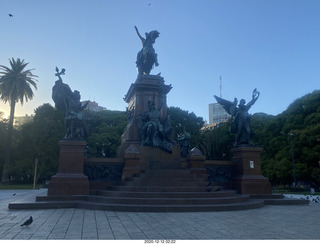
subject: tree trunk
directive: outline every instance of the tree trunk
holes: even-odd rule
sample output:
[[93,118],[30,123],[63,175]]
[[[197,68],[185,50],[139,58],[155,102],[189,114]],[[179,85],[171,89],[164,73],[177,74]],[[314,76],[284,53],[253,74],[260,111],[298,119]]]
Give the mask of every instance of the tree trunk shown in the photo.
[[6,150],[5,160],[2,173],[1,183],[5,183],[9,182],[8,173],[8,167],[10,163],[11,152],[11,148],[13,132],[13,127],[15,108],[15,100],[13,99],[11,99],[10,104],[10,115],[8,127],[7,141]]

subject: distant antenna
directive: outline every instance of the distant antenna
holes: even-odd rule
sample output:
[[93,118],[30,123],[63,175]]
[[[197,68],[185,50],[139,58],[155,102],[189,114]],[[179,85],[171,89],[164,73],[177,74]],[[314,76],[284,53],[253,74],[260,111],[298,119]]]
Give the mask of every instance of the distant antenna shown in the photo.
[[220,98],[222,98],[222,80],[220,75]]

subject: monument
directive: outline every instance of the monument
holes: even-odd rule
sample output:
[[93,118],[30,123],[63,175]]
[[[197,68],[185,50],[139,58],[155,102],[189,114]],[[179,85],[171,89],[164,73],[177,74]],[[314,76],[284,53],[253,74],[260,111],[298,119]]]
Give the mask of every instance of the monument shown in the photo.
[[245,100],[241,98],[239,105],[236,97],[233,102],[214,96],[219,104],[221,104],[228,113],[232,116],[232,120],[229,132],[236,133],[236,137],[235,146],[232,150],[233,155],[233,159],[236,163],[237,171],[236,169],[237,175],[234,180],[233,187],[239,192],[243,194],[271,194],[272,192],[271,185],[267,178],[262,175],[261,168],[260,155],[262,151],[262,148],[251,144],[250,141],[252,134],[249,110],[259,98],[260,94],[255,88],[252,94],[252,99],[247,105]]
[[129,176],[133,173],[137,173],[141,170],[150,167],[160,167],[161,163],[173,166],[174,162],[179,162],[180,158],[179,146],[175,145],[173,141],[173,129],[171,128],[170,119],[167,113],[167,95],[172,88],[171,84],[167,86],[164,79],[160,74],[154,75],[150,74],[153,67],[159,65],[157,55],[153,46],[160,33],[155,30],[145,33],[145,38],[141,36],[136,26],[134,26],[136,32],[142,43],[142,48],[137,55],[136,65],[138,73],[136,80],[130,87],[124,99],[128,103],[127,112],[128,124],[126,130],[122,136],[121,145],[117,152],[119,157],[137,156],[137,154],[128,154],[129,151],[134,149],[139,155],[139,160],[136,160],[135,166],[126,164],[124,171],[124,175]]
[[52,177],[48,187],[48,195],[85,195],[89,194],[89,184],[88,177],[83,174],[84,154],[84,150],[86,146],[86,139],[88,135],[88,131],[86,121],[86,119],[83,114],[83,110],[86,108],[87,104],[82,105],[80,101],[80,93],[76,90],[72,92],[69,86],[62,81],[61,76],[65,74],[65,69],[60,70],[56,67],[56,75],[59,79],[55,83],[52,89],[52,98],[55,103],[56,108],[65,112],[65,124],[66,134],[64,138],[59,142],[60,150],[59,164],[58,173]]
[[208,160],[197,147],[190,150],[190,143],[191,135],[185,131],[177,137],[178,144],[173,141],[173,129],[170,124],[170,118],[167,113],[167,101],[166,97],[173,86],[165,84],[163,76],[150,74],[153,66],[158,66],[158,58],[153,46],[160,33],[155,30],[145,34],[145,39],[140,34],[136,26],[135,31],[142,42],[142,49],[138,52],[136,64],[138,72],[135,82],[131,84],[124,100],[128,103],[127,112],[128,123],[117,152],[117,158],[84,158],[84,150],[88,133],[83,110],[86,106],[80,104],[80,92],[72,91],[68,85],[62,82],[61,75],[65,75],[65,69],[60,70],[56,67],[56,74],[58,78],[52,90],[52,97],[57,108],[65,112],[65,121],[66,133],[64,138],[59,142],[60,148],[59,168],[57,174],[51,178],[48,188],[48,196],[38,196],[35,203],[15,203],[9,204],[9,209],[35,208],[64,208],[68,207],[115,211],[149,211],[153,212],[210,211],[220,211],[256,208],[264,206],[268,201],[253,198],[271,198],[274,205],[270,184],[267,179],[261,175],[260,154],[262,149],[250,144],[251,134],[249,109],[257,100],[260,94],[255,88],[251,100],[247,105],[242,98],[237,108],[237,99],[231,102],[215,97],[232,116],[233,120],[231,130],[237,134],[236,145],[232,151],[234,155],[233,161]]

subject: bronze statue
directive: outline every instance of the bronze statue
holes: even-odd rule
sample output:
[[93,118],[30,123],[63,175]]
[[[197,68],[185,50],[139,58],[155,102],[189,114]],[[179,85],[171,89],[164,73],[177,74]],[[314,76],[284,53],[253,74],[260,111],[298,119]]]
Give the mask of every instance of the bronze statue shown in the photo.
[[140,118],[140,123],[139,128],[142,141],[141,144],[143,146],[147,146],[158,147],[168,152],[172,153],[172,142],[170,138],[172,132],[172,128],[168,118],[164,121],[160,121],[160,113],[162,105],[161,104],[157,110],[153,101],[148,102],[149,107],[149,111],[145,112]]
[[56,66],[56,75],[60,79],[56,81],[52,89],[52,98],[55,103],[56,108],[65,112],[65,120],[66,134],[63,140],[84,140],[88,135],[87,123],[82,111],[85,109],[89,102],[83,105],[80,101],[80,92],[76,90],[72,92],[69,86],[62,82],[61,75],[65,75],[65,68],[60,72]]
[[140,34],[137,27],[135,25],[134,27],[136,31],[136,32],[142,43],[142,48],[137,55],[137,58],[136,65],[139,75],[148,74],[150,74],[151,68],[152,70],[153,65],[158,66],[157,54],[155,52],[153,45],[154,44],[157,37],[159,37],[159,32],[155,30],[148,33],[146,32],[145,34],[146,38],[143,38]]
[[257,100],[259,98],[260,92],[257,91],[255,88],[252,94],[252,99],[247,105],[245,100],[241,99],[239,104],[237,108],[237,104],[238,102],[236,98],[235,98],[233,102],[229,101],[226,100],[216,96],[214,96],[219,104],[221,104],[226,111],[232,116],[232,121],[230,131],[237,134],[236,139],[236,146],[250,144],[250,141],[252,134],[250,123],[250,115],[248,112],[251,107]]
[[180,153],[183,158],[186,158],[190,151],[190,141],[191,137],[190,133],[189,133],[184,130],[182,134],[178,135],[177,140],[179,142],[180,148]]

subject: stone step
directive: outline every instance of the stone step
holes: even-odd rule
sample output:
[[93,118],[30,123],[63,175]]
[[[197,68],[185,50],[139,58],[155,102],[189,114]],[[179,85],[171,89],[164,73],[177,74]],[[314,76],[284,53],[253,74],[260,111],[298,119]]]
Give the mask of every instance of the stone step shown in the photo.
[[93,195],[103,196],[120,197],[134,197],[143,198],[141,197],[148,198],[197,198],[195,197],[202,198],[206,198],[210,197],[214,198],[221,197],[229,197],[234,196],[236,195],[236,191],[232,190],[228,190],[216,191],[218,189],[215,189],[210,192],[146,192],[116,191],[97,190],[90,193]]
[[209,176],[202,174],[175,174],[177,175],[171,174],[172,175],[164,174],[149,174],[147,175],[141,175],[140,177],[132,178],[135,179],[162,179],[171,180],[169,179],[178,180],[190,180],[194,181],[206,179],[207,181],[208,177]]
[[305,204],[309,204],[310,201],[309,200],[301,199],[289,199],[283,198],[285,199],[264,199],[266,205],[294,205]]
[[251,193],[250,198],[255,199],[282,199],[285,197],[281,194],[252,194]]
[[132,182],[128,181],[121,181],[116,183],[115,185],[118,186],[133,186],[131,187],[140,186],[149,186],[168,187],[205,187],[209,184],[208,183],[207,181],[201,181],[203,182],[195,181],[187,182],[179,181],[167,180],[159,179],[153,180],[149,179],[151,180],[139,181],[141,182],[137,181]]
[[192,177],[169,177],[171,178],[165,177],[157,177],[149,178],[151,177],[147,177],[145,178],[141,178],[134,181],[140,183],[147,182],[145,183],[154,182],[208,182],[208,178],[206,177],[200,177],[196,178]]
[[47,197],[37,198],[38,202],[51,200],[52,201],[84,201],[100,203],[113,204],[126,204],[137,205],[135,204],[144,205],[198,205],[219,204],[223,204],[228,203],[228,204],[247,201],[249,200],[249,195],[240,195],[229,197],[217,197],[211,198],[213,197],[203,198],[148,198],[126,197],[110,197],[89,195],[90,196],[71,196],[59,197],[61,196],[53,197]]
[[197,176],[193,175],[181,176],[177,176],[157,175],[151,176],[149,175],[143,175],[139,177],[133,177],[129,179],[127,179],[121,182],[135,183],[133,182],[145,182],[156,181],[175,182],[179,181],[186,182],[206,182],[209,180],[208,179],[207,175],[201,175]]
[[207,175],[207,170],[205,169],[148,169],[146,170],[145,170],[144,174],[149,175],[155,176],[157,175],[176,176],[188,176],[192,175],[199,176]]
[[160,205],[136,204],[113,204],[101,203],[85,201],[77,200],[73,201],[50,201],[46,202],[24,203],[19,203],[9,204],[9,209],[43,209],[66,208],[80,208],[96,210],[116,211],[137,212],[192,212],[219,211],[245,210],[250,209],[259,208],[264,206],[264,200],[251,200],[243,202],[224,204],[209,204],[187,205],[166,205],[168,204]]
[[201,181],[203,179],[208,179],[207,170],[199,169],[158,169],[156,170],[152,169],[148,169],[138,174],[136,174],[129,178],[125,179],[127,181],[138,181],[146,179],[152,179],[163,178],[168,179],[172,178],[173,179],[177,178],[184,179],[193,179],[196,181],[197,179]]
[[[207,187],[203,186],[199,187],[175,187],[155,186],[117,186],[113,185],[107,187],[107,190],[120,191],[124,191],[129,192],[127,191],[136,192],[208,192]],[[211,190],[213,189],[212,187]]]

